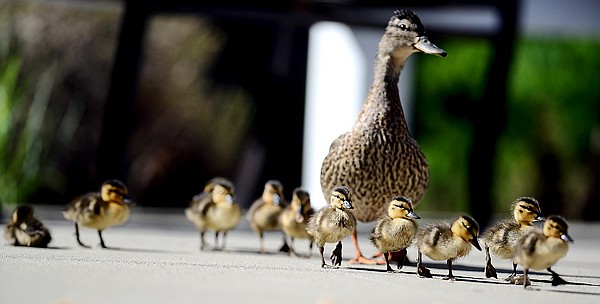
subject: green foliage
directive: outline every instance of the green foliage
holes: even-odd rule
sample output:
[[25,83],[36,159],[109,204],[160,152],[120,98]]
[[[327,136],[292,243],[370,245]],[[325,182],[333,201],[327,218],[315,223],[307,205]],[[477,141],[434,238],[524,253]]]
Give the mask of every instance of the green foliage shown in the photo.
[[32,99],[28,102],[27,93],[28,87],[21,74],[21,59],[15,55],[7,55],[6,60],[0,60],[0,120],[2,124],[0,128],[0,203],[17,203],[38,186],[40,179],[41,166],[44,155],[44,143],[41,130],[49,99],[51,84],[49,76],[41,77]]
[[[498,212],[506,212],[510,201],[520,195],[540,195],[541,165],[539,160],[541,153],[549,153],[557,157],[560,170],[562,196],[576,199],[583,198],[587,185],[584,181],[589,180],[590,133],[599,122],[600,80],[600,40],[560,40],[520,39],[517,44],[509,81],[508,104],[508,121],[497,147],[496,172],[494,179],[494,203]],[[473,103],[479,101],[485,87],[487,66],[491,53],[490,45],[483,39],[449,39],[438,44],[450,53],[443,61],[420,57],[418,63],[416,112],[418,124],[417,132],[418,140],[429,161],[431,170],[431,183],[423,207],[432,210],[466,211],[468,158],[472,139],[472,128],[468,119],[473,113]]]

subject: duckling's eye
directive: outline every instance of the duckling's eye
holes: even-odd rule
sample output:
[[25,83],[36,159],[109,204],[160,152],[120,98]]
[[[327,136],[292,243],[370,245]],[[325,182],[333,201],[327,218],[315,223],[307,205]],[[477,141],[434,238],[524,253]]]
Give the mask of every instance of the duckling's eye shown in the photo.
[[401,30],[406,31],[407,30],[407,26],[404,24],[400,24],[399,27]]
[[519,213],[523,213],[523,210],[519,210]]

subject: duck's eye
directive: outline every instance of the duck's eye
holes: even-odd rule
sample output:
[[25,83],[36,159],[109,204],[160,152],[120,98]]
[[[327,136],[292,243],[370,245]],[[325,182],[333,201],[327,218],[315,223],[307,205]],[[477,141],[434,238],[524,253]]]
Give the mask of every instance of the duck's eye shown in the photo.
[[523,210],[519,210],[519,213],[523,213]]
[[404,24],[400,24],[399,27],[401,30],[406,31],[407,30],[407,26]]

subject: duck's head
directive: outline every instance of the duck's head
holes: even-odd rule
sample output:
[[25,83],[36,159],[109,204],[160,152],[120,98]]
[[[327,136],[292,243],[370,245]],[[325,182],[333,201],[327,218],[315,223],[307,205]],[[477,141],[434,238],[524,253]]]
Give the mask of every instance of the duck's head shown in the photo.
[[115,180],[109,180],[105,182],[101,185],[101,196],[104,201],[108,202],[112,202],[121,204],[126,203],[130,203],[132,202],[131,198],[128,194],[128,190],[124,183],[118,180],[114,179]]
[[302,223],[305,219],[304,212],[310,208],[311,206],[309,193],[304,189],[300,188],[296,188],[293,193],[293,197],[292,199],[291,206],[292,210],[294,210],[296,215],[295,219],[297,223]]
[[568,233],[568,225],[565,219],[562,216],[554,215],[548,217],[545,222],[543,228],[544,236],[549,237],[559,238],[566,242],[573,243],[574,241]]
[[232,184],[225,182],[217,182],[213,187],[212,191],[211,193],[213,202],[218,203],[224,203],[233,204],[234,202],[234,189]]
[[471,243],[475,248],[481,251],[481,248],[477,240],[479,232],[479,224],[472,218],[466,215],[462,215],[453,222],[451,229],[454,235],[456,235],[460,237],[467,242]]
[[266,182],[262,196],[263,201],[274,204],[275,205],[279,205],[280,203],[283,199],[283,186],[280,181],[276,180],[270,180]]
[[234,189],[234,185],[233,184],[229,179],[221,177],[214,177],[206,183],[204,187],[203,192],[207,193],[211,193],[217,184],[220,184],[225,186],[229,188],[232,193],[233,193]]
[[354,209],[354,208],[351,201],[350,191],[347,187],[343,186],[336,186],[332,191],[330,199],[330,203],[333,208],[340,209]]
[[513,215],[516,221],[530,226],[532,222],[539,221],[544,221],[545,219],[541,212],[540,206],[538,201],[532,197],[519,197],[513,202],[512,207]]
[[424,27],[419,18],[413,11],[407,10],[396,10],[388,23],[384,36],[378,48],[385,53],[396,54],[405,59],[411,54],[415,52],[422,52],[433,55],[442,57],[446,57],[447,53],[442,49],[431,43],[425,33]]
[[402,196],[395,196],[389,204],[388,209],[388,216],[393,219],[396,218],[409,218],[420,219],[420,217],[413,211],[412,200],[406,197]]
[[29,219],[33,217],[33,215],[34,211],[32,206],[28,205],[22,205],[15,208],[15,209],[12,214],[12,219],[13,223],[17,223],[22,222]]

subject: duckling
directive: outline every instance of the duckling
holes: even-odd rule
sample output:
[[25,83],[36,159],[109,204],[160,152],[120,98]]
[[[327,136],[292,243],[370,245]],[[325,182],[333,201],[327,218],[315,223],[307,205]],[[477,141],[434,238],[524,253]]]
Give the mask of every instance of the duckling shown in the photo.
[[28,205],[23,205],[16,207],[12,214],[12,221],[6,225],[5,238],[9,241],[11,245],[18,246],[37,247],[46,248],[52,239],[49,231],[42,222],[34,216],[34,210],[32,206]]
[[309,239],[309,249],[307,257],[310,257],[313,244],[312,238],[306,229],[306,225],[310,217],[314,214],[314,210],[311,206],[310,197],[309,193],[305,190],[301,188],[296,188],[293,192],[293,197],[290,205],[286,207],[282,212],[279,219],[281,224],[282,229],[286,235],[290,238],[290,250],[289,252],[291,256],[295,256],[294,243],[294,238]]
[[74,199],[63,213],[63,215],[66,219],[74,222],[76,239],[79,245],[86,248],[91,247],[81,242],[79,234],[79,225],[97,230],[100,241],[100,246],[107,249],[102,236],[102,231],[109,227],[125,223],[129,219],[130,211],[128,204],[132,201],[128,195],[128,190],[124,183],[118,180],[108,180],[101,185],[100,192],[91,192]]
[[323,254],[325,243],[337,243],[336,247],[330,257],[332,261],[332,267],[336,267],[341,265],[342,255],[342,240],[349,235],[356,229],[356,219],[350,211],[353,207],[350,194],[350,190],[344,186],[339,186],[332,189],[330,200],[330,205],[321,209],[310,218],[307,225],[307,231],[312,237],[319,249],[322,261],[321,268],[329,267],[325,262]]
[[[270,180],[266,182],[262,196],[253,203],[248,211],[247,218],[250,223],[251,228],[257,233],[259,237],[260,253],[265,253],[264,244],[264,232],[281,230],[281,226],[279,221],[279,217],[284,208],[281,206],[286,204],[284,200],[283,191],[283,186],[279,180]],[[285,241],[285,234],[284,237],[284,244],[282,248],[287,247],[287,243]],[[284,249],[280,249],[280,251],[284,251]]]
[[[398,85],[401,71],[410,55],[419,52],[445,57],[447,53],[429,41],[425,34],[424,27],[416,14],[408,10],[396,10],[390,20],[379,44],[374,67],[374,79],[369,93],[352,129],[348,132],[341,135],[332,142],[328,154],[323,161],[320,177],[322,191],[326,201],[333,188],[337,185],[345,185],[353,192],[355,209],[353,213],[357,220],[370,223],[385,214],[388,205],[387,194],[392,193],[400,193],[412,199],[414,206],[421,200],[428,186],[429,178],[429,169],[427,161],[417,142],[411,137],[400,100]],[[350,261],[353,263],[375,264],[375,260],[364,258],[358,246],[357,233],[355,230],[351,236],[355,250],[355,258]]]
[[[482,234],[482,239],[484,240],[484,244],[486,259],[485,273],[487,278],[493,277],[497,279],[497,273],[491,261],[490,251],[496,256],[503,259],[512,259],[517,241],[527,232],[534,229],[533,222],[545,220],[540,209],[539,203],[534,197],[519,197],[511,204],[511,210],[514,218],[505,219],[490,227]],[[516,274],[516,269],[517,265],[513,263],[513,272],[506,280],[511,280]]]
[[551,269],[551,268],[558,260],[566,255],[569,247],[568,243],[573,243],[574,241],[568,233],[568,225],[566,221],[563,217],[556,215],[548,217],[543,227],[543,232],[535,229],[529,231],[517,242],[513,262],[522,266],[524,270],[523,283],[524,288],[530,284],[528,277],[528,273],[529,269],[539,270],[546,269],[552,274],[552,285],[554,286],[566,283],[558,274]]
[[423,277],[432,277],[431,272],[422,264],[422,254],[427,255],[430,259],[438,261],[441,260],[447,260],[448,270],[448,275],[443,279],[448,280],[453,280],[452,267],[452,262],[458,258],[463,257],[469,254],[472,245],[481,252],[481,248],[477,239],[479,232],[479,225],[474,219],[466,215],[462,215],[453,221],[452,225],[445,222],[428,225],[417,233],[416,240],[416,244],[418,251],[417,274]]
[[[184,211],[188,220],[195,224],[200,233],[200,249],[202,250],[207,246],[204,237],[206,231],[210,229],[215,231],[215,245],[214,250],[224,250],[228,231],[236,227],[240,220],[241,216],[241,211],[239,205],[234,202],[234,187],[232,182],[224,178],[212,178],[206,185],[203,192],[193,197],[188,208]],[[218,237],[220,232],[223,232],[221,246],[218,246]]]
[[377,247],[384,257],[387,267],[388,273],[393,271],[389,264],[388,253],[393,252],[401,252],[401,256],[399,260],[398,269],[402,268],[402,263],[406,255],[406,250],[412,242],[418,226],[415,220],[421,218],[413,211],[411,199],[402,196],[395,196],[389,204],[388,209],[387,216],[379,220],[374,228],[370,237],[371,242]]

